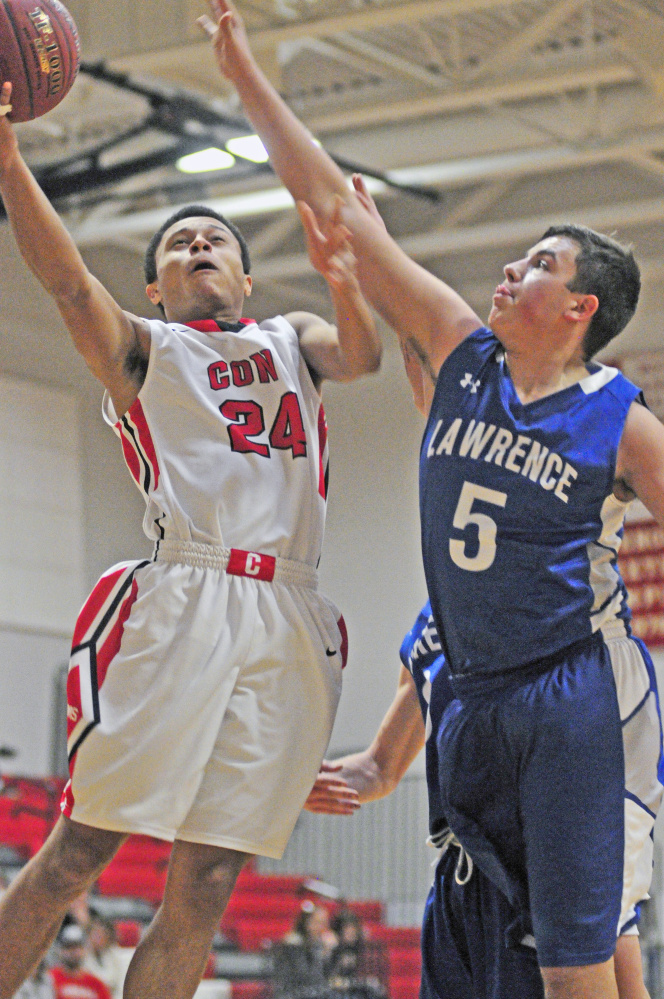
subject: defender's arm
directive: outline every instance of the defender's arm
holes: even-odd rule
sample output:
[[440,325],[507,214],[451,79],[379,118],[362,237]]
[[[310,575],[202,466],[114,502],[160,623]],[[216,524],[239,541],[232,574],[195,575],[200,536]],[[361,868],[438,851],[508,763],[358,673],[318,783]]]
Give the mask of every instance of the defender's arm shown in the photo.
[[201,17],[200,22],[212,39],[220,70],[236,87],[248,117],[268,149],[273,166],[295,199],[307,202],[321,222],[333,213],[335,195],[341,197],[344,204],[343,220],[351,230],[358,262],[358,276],[363,293],[399,336],[412,342],[427,370],[434,379],[444,359],[464,337],[482,324],[470,306],[448,286],[408,258],[382,227],[371,218],[348,188],[343,175],[326,153],[316,146],[307,130],[295,117],[260,70],[252,56],[240,17],[228,0],[211,0],[210,4],[215,20]]
[[[340,758],[333,763],[334,771],[322,770],[304,806],[308,811],[330,813],[350,813],[355,810],[355,801],[362,803],[384,797],[394,790],[423,746],[425,739],[425,730],[414,681],[406,668],[402,665],[396,694],[371,744],[365,751]],[[357,797],[346,792],[349,787]]]
[[[124,413],[134,401],[140,389],[150,345],[149,329],[145,322],[124,312],[86,267],[74,242],[22,158],[16,137],[6,115],[0,115],[0,191],[18,247],[25,261],[45,289],[54,299],[76,347],[92,371],[109,391],[118,415]],[[0,109],[10,103],[11,84],[4,83],[0,96]]]

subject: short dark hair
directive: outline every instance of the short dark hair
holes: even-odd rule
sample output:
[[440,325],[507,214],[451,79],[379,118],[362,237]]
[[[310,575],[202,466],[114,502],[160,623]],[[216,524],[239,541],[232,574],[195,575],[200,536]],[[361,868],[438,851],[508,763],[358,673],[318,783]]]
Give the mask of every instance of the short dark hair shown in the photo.
[[243,270],[245,274],[250,274],[250,256],[246,241],[239,229],[222,215],[214,210],[204,205],[192,204],[179,209],[168,218],[150,240],[145,254],[144,269],[146,284],[151,284],[157,279],[156,254],[164,234],[174,223],[188,218],[201,217],[213,218],[222,223],[236,238],[240,246]]
[[640,272],[631,248],[624,246],[617,241],[584,226],[569,223],[551,226],[544,234],[542,239],[558,236],[565,236],[577,243],[580,248],[575,260],[577,274],[568,287],[569,291],[596,295],[599,305],[588,326],[583,343],[584,359],[589,359],[621,332],[634,314],[638,301],[641,284]]

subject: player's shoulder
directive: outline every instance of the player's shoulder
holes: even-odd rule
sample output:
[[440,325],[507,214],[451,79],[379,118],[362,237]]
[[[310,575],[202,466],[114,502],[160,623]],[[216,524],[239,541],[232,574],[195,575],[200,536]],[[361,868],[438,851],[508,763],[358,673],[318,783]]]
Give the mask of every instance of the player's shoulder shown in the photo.
[[645,404],[641,389],[623,375],[618,368],[590,360],[586,366],[589,374],[578,383],[585,397],[591,399],[610,398],[612,406],[617,402],[626,412],[634,401],[640,401]]
[[480,326],[458,343],[447,357],[440,369],[440,373],[455,372],[462,366],[474,365],[473,372],[478,364],[483,364],[499,355],[503,351],[500,342],[491,329],[485,326]]

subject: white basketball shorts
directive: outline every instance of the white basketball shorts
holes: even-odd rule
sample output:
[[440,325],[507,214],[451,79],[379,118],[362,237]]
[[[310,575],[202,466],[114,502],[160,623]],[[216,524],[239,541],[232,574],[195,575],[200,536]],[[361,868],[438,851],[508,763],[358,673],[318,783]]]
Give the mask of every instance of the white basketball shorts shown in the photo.
[[[273,582],[256,577],[263,555],[231,552],[229,569],[209,567],[216,559],[142,562],[119,563],[102,576],[79,615],[74,637],[68,683],[68,740],[71,779],[63,795],[62,812],[76,821],[104,829],[207,844],[278,858],[282,854],[327,747],[341,690],[341,672],[346,650],[345,627],[336,607],[317,592],[313,568],[277,559]],[[223,550],[198,545],[178,546],[215,553]]]

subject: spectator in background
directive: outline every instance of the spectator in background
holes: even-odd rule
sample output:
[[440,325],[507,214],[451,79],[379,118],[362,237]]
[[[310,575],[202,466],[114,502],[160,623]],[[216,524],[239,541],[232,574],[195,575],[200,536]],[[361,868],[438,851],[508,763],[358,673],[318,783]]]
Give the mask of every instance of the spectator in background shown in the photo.
[[297,917],[292,931],[274,947],[274,973],[275,995],[281,999],[314,999],[325,994],[331,956],[337,944],[337,938],[330,928],[329,916],[326,908],[305,900]]
[[127,965],[121,955],[121,949],[117,944],[114,923],[93,910],[90,914],[87,952],[83,965],[84,969],[97,977],[106,984],[114,999],[122,999],[123,986]]
[[331,921],[331,928],[337,938],[337,942],[330,957],[328,976],[331,985],[337,987],[344,987],[363,976],[363,958],[365,950],[365,940],[363,928],[358,916],[348,909],[342,908],[334,916]]
[[331,919],[331,928],[337,939],[337,944],[330,957],[328,968],[328,983],[334,994],[359,999],[377,999],[386,995],[383,983],[388,975],[383,948],[367,941],[363,925],[358,916],[343,905]]
[[49,973],[53,983],[55,999],[112,999],[109,989],[99,978],[83,969],[83,965],[87,950],[87,940],[85,931],[76,923],[71,922],[62,926],[56,940],[55,949],[56,963]]
[[74,922],[81,927],[86,935],[89,933],[91,922],[90,898],[88,890],[77,897],[71,904],[65,918],[64,924]]

